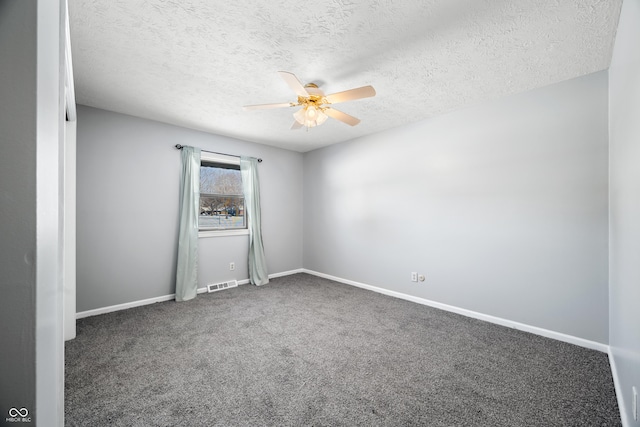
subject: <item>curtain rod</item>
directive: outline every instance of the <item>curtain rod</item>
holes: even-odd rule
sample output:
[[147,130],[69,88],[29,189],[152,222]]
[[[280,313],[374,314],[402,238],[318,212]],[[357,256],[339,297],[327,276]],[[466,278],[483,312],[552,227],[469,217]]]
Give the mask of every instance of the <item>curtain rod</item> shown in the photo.
[[[203,151],[210,153],[223,155],[235,157],[241,157],[241,156],[224,153],[218,152],[209,151],[205,150],[200,150]],[[181,148],[182,150],[183,146],[179,144],[177,144],[176,143],[175,148],[180,150]],[[263,160],[261,158],[257,158],[257,160],[260,164]]]

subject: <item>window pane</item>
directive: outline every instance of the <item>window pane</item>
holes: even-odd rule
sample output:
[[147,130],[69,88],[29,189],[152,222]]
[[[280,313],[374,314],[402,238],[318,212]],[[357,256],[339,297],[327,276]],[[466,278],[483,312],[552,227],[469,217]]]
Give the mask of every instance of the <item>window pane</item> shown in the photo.
[[200,200],[200,208],[199,225],[200,229],[229,229],[246,228],[244,210],[244,197],[238,197],[219,195],[201,195]]
[[200,230],[208,230],[241,229],[246,228],[246,224],[244,212],[244,201],[241,176],[239,166],[229,165],[217,165],[203,162],[200,169],[200,203],[199,226]]
[[225,168],[212,166],[211,164],[206,164],[200,167],[200,194],[220,194],[243,195],[241,175],[239,169],[228,169],[227,166]]

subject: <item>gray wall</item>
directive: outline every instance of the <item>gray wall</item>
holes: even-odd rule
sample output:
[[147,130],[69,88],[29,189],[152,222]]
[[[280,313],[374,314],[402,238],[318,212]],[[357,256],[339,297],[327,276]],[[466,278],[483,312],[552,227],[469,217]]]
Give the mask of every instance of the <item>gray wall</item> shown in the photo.
[[610,104],[610,315],[610,346],[616,368],[623,413],[627,425],[640,425],[632,419],[632,386],[636,387],[640,393],[640,184],[640,54],[638,47],[640,36],[640,2],[636,0],[626,0],[623,4],[609,76]]
[[[307,153],[304,160],[304,265],[307,269],[607,344],[608,340],[607,195],[607,72],[602,72],[493,102],[478,105],[432,119]],[[426,274],[425,283],[410,282],[410,271]]]
[[0,144],[4,154],[0,156],[0,268],[0,289],[2,293],[0,300],[0,319],[2,342],[0,346],[0,424],[4,422],[10,407],[25,407],[32,411],[35,404],[35,327],[36,249],[36,69],[37,48],[36,29],[36,1],[1,0],[0,5],[0,88]]
[[[180,152],[174,148],[174,144],[191,145],[206,150],[264,158],[259,167],[264,244],[270,274],[302,268],[302,154],[83,106],[78,107],[77,131],[77,311],[82,311],[175,293],[175,280],[180,164]],[[234,278],[240,280],[247,279],[248,236],[236,236],[200,238],[199,286]],[[236,272],[229,271],[229,262],[236,262]]]
[[10,408],[27,408],[27,421],[20,425],[63,425],[63,360],[61,263],[63,246],[60,237],[62,230],[61,215],[63,204],[59,191],[62,173],[59,162],[61,154],[61,132],[63,120],[60,95],[62,54],[61,33],[63,18],[64,2],[48,0],[15,1],[0,0],[0,108],[0,145],[4,153],[0,156],[0,267],[0,326],[2,342],[0,346],[0,425],[16,425],[8,420]]

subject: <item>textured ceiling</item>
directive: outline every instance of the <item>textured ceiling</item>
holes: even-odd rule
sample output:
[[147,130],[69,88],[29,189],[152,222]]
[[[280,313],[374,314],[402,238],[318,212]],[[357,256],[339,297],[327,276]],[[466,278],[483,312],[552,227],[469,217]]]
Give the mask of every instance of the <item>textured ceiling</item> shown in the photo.
[[[330,0],[303,2],[294,0],[250,1],[174,0],[69,0],[71,39],[77,103],[302,152],[442,114],[470,104],[528,90],[608,68],[622,0]],[[276,72],[280,70],[294,72],[303,83],[316,82],[326,94],[366,85],[374,86],[378,96],[335,106],[363,121],[353,128],[332,119],[310,131],[290,129],[295,109],[243,111],[242,105],[296,101],[295,95]]]

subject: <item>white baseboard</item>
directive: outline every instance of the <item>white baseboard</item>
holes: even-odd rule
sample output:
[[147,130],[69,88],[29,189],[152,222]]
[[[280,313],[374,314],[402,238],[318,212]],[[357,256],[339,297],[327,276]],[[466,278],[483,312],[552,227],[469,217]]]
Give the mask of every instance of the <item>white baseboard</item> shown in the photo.
[[302,268],[299,269],[291,270],[283,272],[271,274],[269,276],[270,279],[275,278],[287,276],[291,275],[305,272],[306,271]]
[[[175,293],[167,295],[141,300],[124,303],[100,308],[79,312],[76,313],[76,319],[79,319],[117,311],[151,304],[173,300],[175,299]],[[299,269],[271,274],[269,275],[269,279],[274,278],[281,277],[303,272],[303,269]],[[206,293],[207,291],[207,287],[197,288],[197,294]],[[242,280],[237,280],[239,285],[249,284],[249,279],[244,279]]]
[[603,352],[609,352],[609,346],[605,344],[533,326],[461,308],[398,292],[338,277],[306,269],[302,272],[338,282],[361,288],[424,305],[463,315],[469,317],[508,327],[516,329],[565,342],[587,348]]
[[609,346],[608,352],[608,356],[612,374],[614,385],[615,392],[617,397],[617,402],[620,410],[622,426],[625,427],[631,427],[630,423],[627,419],[627,415],[625,403],[623,396],[623,391],[620,384],[615,361],[611,348]]
[[[76,319],[79,319],[108,313],[131,308],[161,302],[167,301],[175,299],[175,294],[168,295],[157,297],[120,304],[84,311],[76,313]],[[202,289],[198,289],[198,293],[201,293]],[[203,288],[206,293],[207,289]]]

